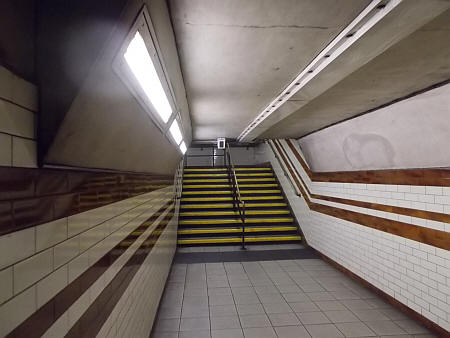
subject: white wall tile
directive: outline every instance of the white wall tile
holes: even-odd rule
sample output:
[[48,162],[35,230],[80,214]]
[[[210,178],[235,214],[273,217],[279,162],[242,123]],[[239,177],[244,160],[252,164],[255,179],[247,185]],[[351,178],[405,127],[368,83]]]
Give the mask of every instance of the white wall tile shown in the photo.
[[36,251],[40,251],[55,245],[67,239],[67,218],[63,218],[47,223],[36,226]]
[[36,287],[31,287],[2,305],[0,308],[0,336],[5,336],[10,332],[29,316],[36,311]]
[[13,151],[12,158],[12,165],[15,167],[37,167],[37,148],[36,141],[25,139],[18,137],[13,137],[13,141],[12,150]]
[[4,302],[13,296],[13,275],[12,266],[1,271],[0,272],[0,304]]
[[37,304],[38,308],[45,304],[68,284],[68,265],[65,265],[60,268],[56,270],[37,283]]
[[12,164],[12,136],[6,134],[0,133],[0,166],[11,166]]
[[33,139],[35,138],[35,118],[34,113],[30,111],[20,107],[14,104],[0,99],[0,132],[6,133]]
[[0,237],[0,269],[4,268],[28,257],[35,253],[35,228],[29,228],[27,229],[8,234]]
[[22,291],[26,288],[35,283],[42,278],[48,274],[53,270],[53,248],[50,248],[35,255],[14,265],[13,267],[14,281],[14,295]]
[[31,83],[15,75],[13,79],[12,96],[11,100],[16,103],[33,111],[36,112],[38,107],[38,96],[37,87]]
[[14,75],[8,70],[4,67],[0,65],[0,98],[2,98],[10,100],[12,99],[12,91]]
[[55,269],[66,263],[70,260],[78,255],[80,250],[79,247],[79,237],[75,236],[75,237],[69,239],[59,244],[54,247],[54,267]]
[[77,214],[68,217],[68,237],[71,237],[78,234],[83,231],[88,230],[91,226],[91,221],[89,216],[89,212],[85,212]]

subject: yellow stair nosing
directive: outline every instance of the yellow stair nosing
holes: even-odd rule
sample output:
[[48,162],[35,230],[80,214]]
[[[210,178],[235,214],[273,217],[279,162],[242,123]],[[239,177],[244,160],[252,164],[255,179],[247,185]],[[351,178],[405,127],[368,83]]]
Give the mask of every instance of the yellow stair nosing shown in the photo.
[[[231,194],[231,190],[229,191],[217,190],[219,191],[210,190],[206,190],[208,191],[201,190],[203,191],[182,191],[182,194],[187,195],[203,195],[224,194]],[[280,195],[281,191],[277,189],[272,189],[274,190],[244,190],[240,191],[241,195],[244,194],[249,194],[256,193],[262,194],[275,193]]]
[[[188,208],[196,209],[207,208],[205,209],[212,208],[233,208],[233,204],[232,203],[228,204],[223,204],[220,203],[216,204],[189,204],[181,205],[180,208],[183,209],[190,209]],[[248,203],[247,202],[246,207],[250,208],[265,207],[284,207],[288,205],[285,203]]]
[[[220,228],[198,229],[182,229],[178,230],[178,235],[193,234],[203,234],[226,233],[242,233],[242,228],[240,227],[238,228]],[[298,229],[294,226],[281,226],[279,227],[245,227],[245,233],[258,232],[294,231]]]
[[[195,202],[210,201],[232,201],[232,197],[182,197],[181,200],[182,202],[197,201]],[[264,195],[262,196],[245,196],[241,198],[245,201],[268,200],[282,200],[283,196],[279,195],[271,196]]]
[[[197,219],[179,220],[179,224],[183,225],[194,224],[241,224],[241,219],[235,218],[237,219]],[[258,223],[272,223],[270,222],[276,223],[293,222],[293,218],[250,218],[245,220],[245,224]]]
[[[232,210],[234,211],[194,211],[180,212],[179,216],[213,216],[230,215],[234,215],[238,216],[240,211],[236,211]],[[290,210],[248,210],[247,212],[246,210],[246,215],[268,215],[275,214],[273,215],[286,214],[290,214]]]
[[[182,239],[178,239],[178,244],[204,244],[227,243],[242,243],[242,237],[222,237],[220,238],[204,238]],[[255,237],[245,237],[245,242],[254,243],[258,242],[285,241],[291,241],[301,240],[301,236],[257,236]]]

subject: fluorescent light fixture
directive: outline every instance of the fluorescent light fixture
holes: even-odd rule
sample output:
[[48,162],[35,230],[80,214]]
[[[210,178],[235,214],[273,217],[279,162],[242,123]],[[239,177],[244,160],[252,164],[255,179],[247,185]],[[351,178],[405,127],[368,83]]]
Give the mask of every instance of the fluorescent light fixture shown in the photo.
[[311,63],[307,65],[293,81],[247,126],[238,137],[238,141],[246,141],[249,133],[268,117],[322,71],[327,66],[347,49],[377,23],[398,5],[403,1],[401,0],[372,0],[370,4],[330,43],[317,55]]
[[165,124],[167,123],[172,113],[172,109],[157,72],[143,39],[138,30],[131,41],[124,55],[125,60],[142,88],[144,92],[159,115]]
[[177,121],[178,120],[174,119],[172,124],[169,130],[177,145],[182,141],[182,134]]
[[182,154],[186,154],[185,153],[187,149],[184,141],[182,142],[181,143],[179,147],[182,153]]

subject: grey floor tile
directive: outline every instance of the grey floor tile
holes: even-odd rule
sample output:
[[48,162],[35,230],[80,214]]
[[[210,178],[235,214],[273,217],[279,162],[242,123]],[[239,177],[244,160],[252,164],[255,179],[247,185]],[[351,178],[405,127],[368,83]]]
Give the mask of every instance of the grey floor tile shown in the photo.
[[208,316],[209,312],[208,306],[184,306],[182,307],[181,316],[183,318],[203,317]]
[[183,307],[188,306],[192,306],[194,307],[199,306],[197,307],[204,306],[208,306],[208,297],[206,296],[185,296],[183,300]]
[[273,285],[267,285],[263,286],[256,286],[254,287],[255,291],[258,295],[279,294],[281,294],[278,289],[278,288]]
[[330,319],[332,323],[339,323],[354,322],[358,322],[360,321],[351,311],[347,310],[338,310],[336,311],[324,311],[325,315]]
[[234,300],[232,295],[212,295],[210,296],[209,297],[209,302],[210,306],[223,305],[227,305],[234,304]]
[[271,325],[269,319],[266,314],[257,314],[255,315],[243,315],[239,317],[240,319],[241,324],[242,328],[264,327],[270,327]]
[[205,288],[190,288],[184,290],[184,294],[185,298],[187,296],[202,297],[206,297],[207,295],[207,289]]
[[345,300],[358,299],[362,298],[359,295],[348,289],[342,289],[344,290],[331,291],[332,295],[338,300]]
[[154,332],[151,334],[151,338],[178,338],[178,332]]
[[230,286],[234,287],[238,287],[251,286],[253,285],[250,281],[249,279],[236,279],[232,280],[229,280],[229,282]]
[[209,296],[222,295],[231,295],[231,288],[227,287],[221,287],[219,288],[209,288],[208,287],[207,292]]
[[240,294],[234,295],[234,302],[237,304],[259,304],[260,302],[260,300],[256,294],[255,293],[253,294]]
[[210,328],[210,322],[209,317],[196,317],[194,318],[182,318],[180,322],[180,327],[179,331],[184,331],[203,330],[209,330]]
[[395,309],[380,309],[379,311],[381,312],[390,319],[394,321],[399,320],[404,320],[409,319],[407,315],[406,315],[400,311]]
[[373,299],[368,299],[367,302],[372,305],[373,305],[374,308],[381,309],[393,308],[392,306],[382,299],[380,298],[371,298]]
[[224,287],[228,287],[230,286],[228,282],[229,281],[225,279],[223,280],[218,280],[208,281],[207,287],[209,288]]
[[177,306],[179,307],[161,307],[158,312],[158,319],[169,319],[180,318],[181,316],[181,306]]
[[318,307],[323,311],[329,311],[342,310],[346,310],[347,308],[340,302],[336,300],[337,301],[331,301],[333,300],[329,301],[319,301],[315,302]]
[[277,336],[275,333],[274,329],[271,327],[264,327],[262,328],[247,328],[243,329],[245,338],[277,338]]
[[376,321],[389,320],[389,318],[379,310],[375,309],[363,309],[359,310],[352,310],[352,311],[360,320],[365,321]]
[[303,326],[299,325],[298,326],[294,326],[276,327],[274,328],[278,337],[281,338],[309,338],[311,337],[307,331]]
[[323,291],[321,292],[314,292],[306,293],[307,296],[310,300],[315,301],[322,301],[335,300],[334,296],[329,292],[327,291]]
[[229,305],[210,306],[209,310],[211,318],[212,317],[230,316],[237,315],[236,307],[233,303]]
[[266,313],[288,313],[293,312],[290,306],[286,302],[283,302],[279,303],[269,303],[263,304],[263,306],[265,310]]
[[210,330],[199,330],[197,331],[187,331],[179,332],[179,338],[211,338],[211,334]]
[[297,285],[293,284],[289,285],[278,285],[276,286],[279,291],[279,292],[284,293],[302,293],[302,291]]
[[242,329],[238,328],[236,329],[230,329],[216,330],[211,330],[212,338],[242,338],[244,337]]
[[303,302],[308,301],[310,300],[306,293],[300,292],[296,292],[298,293],[283,293],[282,295],[287,302]]
[[410,334],[426,334],[430,333],[428,329],[427,329],[423,326],[417,323],[410,319],[405,319],[403,320],[395,320],[394,322],[399,326],[405,331]]
[[294,313],[271,313],[273,314],[268,314],[268,316],[273,327],[274,326],[283,326],[296,325],[300,325],[300,321]]
[[336,324],[336,325],[341,332],[347,337],[365,337],[376,336],[376,335],[368,326],[361,322],[354,322],[352,323],[340,323]]
[[212,317],[210,318],[211,324],[211,329],[214,330],[230,329],[241,328],[240,322],[238,316],[226,316],[222,317]]
[[308,301],[310,302],[301,302],[289,303],[290,306],[294,312],[311,312],[320,311],[320,310],[314,302]]
[[236,304],[238,314],[241,315],[261,314],[265,313],[263,306],[260,304],[238,304],[237,306]]
[[284,297],[280,294],[262,294],[257,296],[259,297],[259,298],[262,303],[276,303],[285,302]]
[[395,323],[391,321],[385,320],[381,321],[369,321],[364,323],[371,328],[376,334],[381,335],[389,335],[402,334],[406,334],[406,332],[399,326]]
[[318,325],[305,325],[305,327],[311,336],[313,338],[331,338],[344,337],[342,333],[338,330],[336,326],[332,324],[320,324]]
[[252,294],[256,295],[256,293],[253,287],[233,287],[231,288],[233,296],[234,295],[245,295]]
[[305,325],[308,324],[322,324],[331,323],[331,322],[328,317],[327,318],[323,312],[304,312],[302,313],[297,313],[298,318],[300,319],[301,323]]
[[158,320],[155,325],[154,331],[157,332],[175,332],[179,330],[179,327],[180,319],[178,318],[174,319],[158,319]]
[[313,292],[326,291],[320,284],[316,283],[313,283],[309,284],[299,284],[300,288],[305,292]]
[[345,305],[348,309],[353,310],[357,310],[355,311],[362,310],[373,309],[373,305],[370,304],[366,301],[362,299],[355,299],[351,300],[341,300],[341,303]]

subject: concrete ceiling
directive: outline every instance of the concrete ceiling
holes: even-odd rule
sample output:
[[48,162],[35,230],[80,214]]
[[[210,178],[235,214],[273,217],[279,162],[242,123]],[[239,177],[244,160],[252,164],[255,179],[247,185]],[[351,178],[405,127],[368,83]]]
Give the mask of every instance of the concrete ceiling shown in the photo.
[[222,136],[235,138],[273,98],[277,94],[347,25],[369,4],[370,0],[275,0],[172,0],[169,4],[189,103],[193,129],[193,138],[199,140],[212,139]]
[[[238,1],[170,0],[170,9],[189,103],[193,129],[193,138],[197,140],[213,139],[220,136],[235,138],[298,74],[370,1],[324,0],[285,0],[281,1],[259,0]],[[251,133],[251,138],[300,137],[316,130],[359,114],[380,105],[449,78],[449,45],[443,42],[447,40],[450,17],[446,9],[450,6],[448,1],[432,0],[405,0],[348,50],[340,56],[307,86],[295,95]]]

